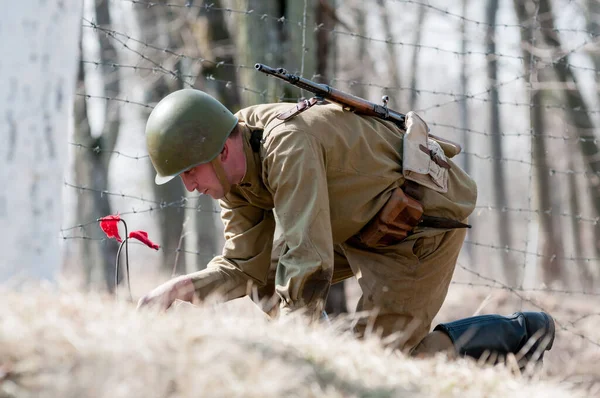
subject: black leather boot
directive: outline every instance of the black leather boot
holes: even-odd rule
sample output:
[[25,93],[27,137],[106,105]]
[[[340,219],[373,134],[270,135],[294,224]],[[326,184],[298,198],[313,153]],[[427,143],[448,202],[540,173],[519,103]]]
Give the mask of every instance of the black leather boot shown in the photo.
[[[485,352],[505,357],[509,353],[517,354],[522,357],[518,364],[522,367],[532,359],[542,360],[544,351],[551,349],[555,335],[555,323],[551,316],[543,312],[517,312],[509,316],[493,315],[484,315],[467,318],[437,325],[434,330],[443,331],[450,337],[458,354],[479,358]],[[536,338],[530,341],[532,337]]]

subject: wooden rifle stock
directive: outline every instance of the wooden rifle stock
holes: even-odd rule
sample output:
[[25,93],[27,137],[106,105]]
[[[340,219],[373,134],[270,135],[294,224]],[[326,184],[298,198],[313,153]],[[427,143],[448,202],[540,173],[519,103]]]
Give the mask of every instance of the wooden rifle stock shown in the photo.
[[[401,130],[406,130],[406,116],[387,107],[388,95],[382,98],[383,105],[376,104],[359,97],[353,95],[334,88],[328,85],[314,82],[308,79],[289,73],[283,68],[275,68],[259,63],[255,63],[255,69],[268,75],[274,76],[283,80],[302,89],[312,92],[319,101],[328,101],[340,105],[343,109],[364,115],[376,117],[394,122]],[[439,142],[453,147],[455,154],[459,154],[462,149],[460,145],[456,143],[434,135],[429,133],[429,136]]]
[[368,116],[372,116],[391,121],[398,125],[401,129],[405,130],[405,115],[390,109],[387,106],[387,96],[383,98],[384,105],[376,104],[361,98],[334,88],[325,84],[317,83],[299,76],[288,73],[285,69],[281,68],[275,69],[263,64],[258,63],[254,65],[256,69],[268,75],[272,75],[300,88],[312,92],[319,99],[339,104],[346,110],[361,114]]

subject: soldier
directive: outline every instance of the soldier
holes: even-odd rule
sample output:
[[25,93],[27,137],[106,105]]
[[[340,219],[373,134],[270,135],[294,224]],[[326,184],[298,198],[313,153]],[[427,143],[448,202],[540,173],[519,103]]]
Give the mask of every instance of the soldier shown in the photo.
[[460,226],[474,209],[477,193],[475,182],[449,158],[456,153],[451,146],[428,139],[426,123],[413,113],[407,114],[406,131],[383,119],[358,115],[333,104],[305,107],[285,103],[251,106],[233,114],[214,98],[199,90],[183,89],[165,96],[152,111],[146,126],[147,149],[156,172],[155,182],[161,185],[180,175],[186,189],[220,199],[226,241],[222,255],[215,257],[204,270],[175,278],[161,285],[140,299],[138,306],[155,305],[165,310],[176,300],[204,299],[210,294],[217,293],[228,300],[248,295],[249,286],[264,287],[267,282],[275,227],[275,214],[282,231],[281,246],[275,273],[275,289],[281,300],[281,315],[300,309],[316,318],[320,315],[331,285],[355,275],[362,291],[357,310],[372,314],[356,323],[356,333],[363,336],[368,324],[384,337],[400,332],[393,345],[416,356],[442,351],[478,357],[486,350],[502,354],[517,353],[533,335],[538,338],[530,352],[550,350],[554,337],[554,320],[544,312],[519,312],[510,316],[484,315],[438,325],[431,333],[431,323],[444,301],[465,235],[465,228],[439,228],[400,223],[380,224],[399,206],[421,206],[426,216],[436,216]]

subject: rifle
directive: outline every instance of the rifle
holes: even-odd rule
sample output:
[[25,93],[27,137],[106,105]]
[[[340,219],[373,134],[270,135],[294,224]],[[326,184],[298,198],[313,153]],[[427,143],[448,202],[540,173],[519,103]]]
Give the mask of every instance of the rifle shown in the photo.
[[[368,116],[371,116],[394,122],[401,130],[406,130],[406,115],[388,108],[389,97],[386,95],[382,97],[383,105],[376,104],[364,99],[342,91],[325,84],[317,83],[305,78],[289,73],[283,68],[275,68],[259,63],[255,63],[255,69],[268,75],[274,76],[283,80],[302,89],[312,92],[319,103],[322,103],[326,101],[338,104],[345,110]],[[461,145],[429,133],[428,136],[439,142],[453,147],[453,151],[456,156],[462,150]]]
[[[387,95],[382,97],[383,105],[376,104],[356,96],[341,91],[325,84],[317,83],[305,78],[289,73],[283,68],[276,69],[260,63],[255,63],[255,69],[268,75],[272,75],[300,88],[312,92],[316,97],[310,101],[304,101],[308,104],[303,109],[316,103],[322,103],[327,101],[338,104],[345,110],[368,116],[371,116],[394,122],[401,130],[406,130],[406,116],[387,107],[389,99]],[[470,225],[453,220],[445,218],[422,215],[423,211],[420,203],[416,202],[418,208],[413,209],[418,216],[413,221],[415,221],[414,225],[420,225],[425,227],[440,228],[470,228]],[[439,142],[453,147],[455,154],[458,154],[461,150],[460,145],[451,141],[429,134],[427,135]],[[380,232],[377,225],[374,228],[374,235]],[[298,110],[302,109],[298,106]]]

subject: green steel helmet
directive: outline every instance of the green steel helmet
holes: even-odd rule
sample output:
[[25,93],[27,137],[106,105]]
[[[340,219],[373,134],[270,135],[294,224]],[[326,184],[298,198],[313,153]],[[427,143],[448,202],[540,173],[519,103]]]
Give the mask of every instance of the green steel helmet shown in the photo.
[[212,161],[222,150],[226,140],[238,122],[237,118],[223,105],[213,97],[199,90],[191,89],[182,89],[169,94],[160,101],[151,112],[147,122],[145,131],[147,149],[152,163],[156,172],[155,182],[159,185],[166,183],[180,174],[198,165]]

